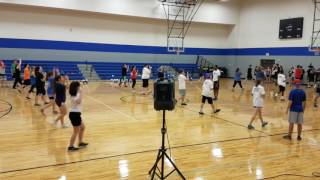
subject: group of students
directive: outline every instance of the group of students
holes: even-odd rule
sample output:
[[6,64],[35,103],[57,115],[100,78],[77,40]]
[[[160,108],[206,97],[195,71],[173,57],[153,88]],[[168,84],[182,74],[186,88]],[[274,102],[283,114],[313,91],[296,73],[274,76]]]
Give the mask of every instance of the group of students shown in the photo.
[[[88,144],[83,141],[83,137],[85,129],[85,126],[81,118],[83,94],[82,90],[78,81],[72,81],[69,85],[68,80],[68,76],[61,74],[58,68],[54,68],[51,72],[46,73],[41,66],[30,67],[29,64],[24,65],[23,74],[23,82],[21,78],[22,64],[22,60],[15,60],[12,65],[11,68],[12,77],[14,78],[13,89],[18,89],[19,93],[24,93],[24,89],[30,86],[30,88],[26,94],[26,99],[29,100],[31,99],[31,95],[34,91],[36,89],[35,101],[34,105],[40,107],[41,114],[45,115],[45,110],[51,107],[53,114],[59,114],[53,123],[56,126],[59,120],[63,129],[69,127],[65,124],[64,119],[67,113],[67,108],[66,104],[67,94],[66,96],[67,89],[69,89],[70,99],[70,103],[69,118],[73,127],[73,132],[69,142],[68,151],[75,151],[87,146]],[[77,136],[79,142],[77,147],[74,146]],[[43,100],[43,106],[39,102],[39,96]],[[57,106],[60,111],[59,113],[56,109]],[[47,87],[45,86],[47,81]],[[46,100],[49,99],[49,102]]]
[[[142,89],[143,87],[141,94],[144,95],[149,94],[150,92],[148,88],[149,86],[149,80],[151,77],[152,68],[150,65],[146,64],[143,66],[141,78],[142,80]],[[127,75],[129,68],[130,67],[126,64],[122,64],[124,65],[121,68],[121,77],[119,83],[119,87],[121,87],[123,83],[125,88],[126,86],[127,88],[127,83],[131,82],[127,80]],[[135,92],[136,80],[137,80],[139,71],[138,70],[136,66],[132,66],[130,70],[130,79],[132,84],[131,85],[133,92]]]

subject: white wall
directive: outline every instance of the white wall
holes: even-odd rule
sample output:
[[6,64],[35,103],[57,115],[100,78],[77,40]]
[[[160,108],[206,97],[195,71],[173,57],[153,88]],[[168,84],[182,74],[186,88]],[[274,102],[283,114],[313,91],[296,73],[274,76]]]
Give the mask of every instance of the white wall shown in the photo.
[[[12,4],[15,5],[25,5],[39,7],[55,8],[62,9],[82,11],[100,13],[107,14],[122,15],[138,17],[143,17],[160,19],[164,19],[165,15],[162,7],[158,0],[0,0],[0,3]],[[234,1],[226,2],[215,2],[218,0],[206,0],[194,20],[197,22],[213,23],[220,24],[235,24],[238,18],[238,7]]]
[[[166,22],[162,20],[158,20],[142,18],[137,18],[121,16],[95,14],[48,9],[42,9],[30,7],[22,7],[0,6],[0,37],[5,38],[18,38],[31,39],[56,40],[82,42],[108,43],[113,44],[147,45],[152,46],[166,46],[166,35],[167,29]],[[227,25],[197,23],[191,25],[190,31],[185,41],[185,47],[214,48],[228,48],[234,40],[233,26]]]
[[[309,46],[310,42],[311,35],[312,29],[313,11],[313,7],[312,0],[243,0],[241,5],[240,14],[240,22],[237,26],[240,28],[239,32],[239,36],[238,47],[243,48],[268,47],[294,47]],[[304,17],[304,27],[303,38],[294,40],[282,40],[278,39],[279,27],[279,23],[280,19],[293,18],[296,17]]]

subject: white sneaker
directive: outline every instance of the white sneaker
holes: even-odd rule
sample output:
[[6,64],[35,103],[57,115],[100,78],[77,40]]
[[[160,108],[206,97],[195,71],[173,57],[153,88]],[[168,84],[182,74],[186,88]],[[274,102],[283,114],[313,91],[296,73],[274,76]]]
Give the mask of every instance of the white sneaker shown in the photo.
[[68,128],[68,126],[67,125],[63,125],[60,127],[64,128]]

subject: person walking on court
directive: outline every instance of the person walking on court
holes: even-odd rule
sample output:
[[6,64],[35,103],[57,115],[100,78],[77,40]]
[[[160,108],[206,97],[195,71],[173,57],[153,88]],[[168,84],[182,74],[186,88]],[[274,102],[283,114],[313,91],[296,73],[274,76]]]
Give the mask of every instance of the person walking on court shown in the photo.
[[219,87],[219,79],[221,75],[221,71],[219,70],[217,65],[215,65],[213,69],[212,75],[212,79],[214,88],[214,100],[217,100],[218,98],[220,85]]
[[31,76],[30,74],[31,72],[29,64],[26,64],[24,70],[24,78],[23,85],[24,83],[23,89],[31,85],[30,75]]
[[23,85],[21,77],[21,65],[22,63],[21,58],[18,63],[15,66],[14,74],[14,78],[13,89],[16,89],[17,84],[19,84],[19,86],[18,90],[21,94],[22,83]]
[[127,87],[127,78],[128,66],[125,64],[124,63],[121,69],[121,78],[119,83],[119,87],[121,87],[123,81],[125,87]]
[[248,126],[248,129],[254,129],[254,127],[252,124],[255,120],[257,116],[258,116],[261,122],[263,128],[264,127],[269,123],[265,121],[264,122],[262,115],[262,110],[264,103],[263,97],[265,96],[265,92],[264,88],[261,84],[261,82],[260,80],[256,80],[256,84],[253,88],[252,90],[253,102],[253,106],[255,110],[254,114],[252,117],[250,122]]
[[65,103],[66,101],[66,93],[65,78],[60,75],[59,75],[55,77],[55,86],[54,84],[55,92],[55,96],[56,94],[55,101],[56,105],[58,106],[60,110],[60,114],[56,119],[54,122],[54,123],[56,126],[58,121],[62,122],[61,123],[61,127],[63,128],[67,128],[69,126],[66,126],[64,122],[64,118],[67,112],[67,108]]
[[186,83],[187,77],[185,75],[183,70],[179,70],[178,83],[179,92],[180,98],[179,98],[181,101],[181,105],[184,106],[188,104],[185,103],[186,89]]
[[211,78],[209,74],[205,74],[205,81],[203,82],[202,91],[202,100],[199,113],[200,115],[204,115],[203,108],[205,104],[206,100],[211,106],[212,110],[212,114],[213,114],[217,113],[221,111],[220,109],[215,109],[213,101],[213,97],[212,97],[214,86],[213,81],[209,78]]
[[40,106],[39,101],[38,103],[38,98],[41,97],[41,98],[44,103],[44,104],[48,104],[48,102],[46,102],[45,95],[46,97],[45,82],[45,75],[42,71],[42,67],[37,66],[35,69],[36,85],[36,93],[35,102],[35,106]]
[[138,71],[136,67],[137,66],[132,66],[131,74],[130,74],[132,82],[132,90],[135,91],[136,79],[137,79]]
[[[283,71],[284,70],[280,70],[278,74],[277,82],[279,87],[279,91],[279,95],[281,95],[280,100],[283,101],[285,100],[284,95],[286,87],[286,77]],[[278,94],[275,94],[276,98],[278,95]]]
[[289,114],[289,131],[287,135],[283,136],[284,140],[285,139],[291,140],[294,126],[294,123],[298,125],[297,129],[298,133],[297,139],[298,141],[302,140],[301,134],[302,132],[302,126],[304,119],[304,114],[306,106],[306,93],[301,88],[301,80],[297,79],[294,82],[296,88],[292,90],[291,91],[289,95],[289,102],[287,107],[286,114],[290,113]]
[[59,112],[56,109],[55,99],[54,86],[55,82],[54,84],[54,79],[53,72],[50,72],[48,73],[46,78],[48,82],[47,93],[49,100],[50,100],[49,104],[45,105],[42,109],[41,107],[41,111],[44,115],[44,111],[49,108],[52,107],[52,110],[53,114],[57,114]]
[[[69,92],[70,96],[71,106],[69,114],[69,118],[73,127],[73,133],[70,139],[69,148],[68,146],[68,151],[74,151],[78,150],[87,146],[88,144],[83,141],[83,137],[85,129],[85,126],[83,122],[81,117],[82,109],[83,93],[80,87],[80,83],[76,81],[72,81],[70,85]],[[78,147],[74,147],[75,141],[78,136]]]
[[143,82],[142,85],[143,89],[142,90],[142,95],[145,95],[149,93],[148,86],[149,88],[149,81],[151,74],[151,70],[149,66],[150,65],[145,64],[142,71],[142,75],[141,77]]
[[239,68],[237,68],[235,72],[234,81],[233,87],[232,91],[234,91],[235,88],[238,83],[241,89],[242,91],[243,89],[241,81],[241,76],[242,74]]
[[26,97],[26,99],[30,100],[31,98],[30,99],[31,92],[32,94],[35,87],[36,89],[36,82],[35,71],[35,67],[33,66],[31,67],[30,76],[30,80],[31,86]]
[[252,72],[252,65],[249,65],[248,69],[247,70],[247,80],[252,80],[253,79]]

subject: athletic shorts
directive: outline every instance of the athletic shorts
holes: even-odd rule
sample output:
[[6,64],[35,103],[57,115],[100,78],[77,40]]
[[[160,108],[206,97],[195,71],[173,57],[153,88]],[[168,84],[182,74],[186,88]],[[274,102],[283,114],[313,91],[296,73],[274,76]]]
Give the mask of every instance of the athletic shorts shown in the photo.
[[149,79],[142,79],[143,83],[143,88],[147,88],[149,85]]
[[31,85],[31,82],[29,78],[28,80],[24,80],[24,85],[29,86],[27,85]]
[[0,74],[0,77],[4,77],[6,75],[4,74]]
[[208,101],[208,104],[213,104],[213,98],[211,97],[202,96],[202,103],[206,103],[204,102]]
[[60,101],[56,99],[55,102],[58,107],[61,107],[63,102],[64,104],[65,102]]
[[46,95],[46,91],[44,87],[41,86],[37,86],[36,89],[36,94],[37,96],[40,95],[44,95],[42,96]]
[[81,117],[81,113],[79,112],[69,112],[69,118],[71,122],[71,124],[75,127],[77,127],[81,125],[82,121]]
[[48,96],[50,100],[54,100],[55,98],[55,97],[51,95],[49,96],[48,94]]
[[279,88],[280,92],[284,92],[286,88],[283,86],[279,85]]
[[184,96],[182,97],[186,96],[186,89],[179,89],[179,92],[180,96]]
[[304,113],[302,112],[296,112],[290,111],[289,114],[289,123],[299,124],[303,124],[304,118]]
[[219,81],[214,81],[214,89],[217,90],[219,89]]
[[309,82],[314,82],[315,79],[314,76],[309,76],[308,78]]

